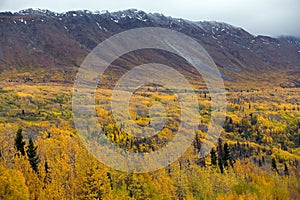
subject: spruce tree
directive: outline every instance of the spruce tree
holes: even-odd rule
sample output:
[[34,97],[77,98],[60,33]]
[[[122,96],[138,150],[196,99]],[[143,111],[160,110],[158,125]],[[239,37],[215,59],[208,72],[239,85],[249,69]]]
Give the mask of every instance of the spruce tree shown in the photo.
[[288,167],[286,163],[284,163],[284,174],[288,176],[289,175],[289,171]]
[[46,184],[51,183],[52,180],[51,175],[51,170],[47,161],[47,159],[44,164],[45,174],[46,174],[44,178],[44,183]]
[[211,155],[211,163],[214,167],[215,166],[217,165],[217,161],[216,150],[215,152],[214,148],[212,148],[210,153]]
[[16,134],[15,141],[15,147],[17,150],[18,151],[24,156],[25,154],[24,145],[25,147],[25,142],[23,140],[22,130],[21,128],[19,129],[18,130]]
[[220,158],[218,158],[218,163],[220,170],[221,173],[224,173],[224,169],[222,159]]
[[275,158],[272,158],[272,162],[271,166],[272,164],[272,169],[276,171],[277,174],[278,172],[277,166]]
[[221,173],[225,172],[224,171],[223,160],[224,156],[223,145],[222,140],[220,137],[218,140],[218,148],[217,146],[218,154],[218,163]]
[[29,141],[29,145],[27,147],[26,154],[27,152],[28,159],[32,168],[35,173],[38,173],[38,170],[39,158],[37,154],[37,147],[35,147],[33,141],[31,137],[30,137]]
[[218,141],[217,152],[218,150],[218,159],[219,157],[222,161],[223,160],[224,154],[223,147],[223,143],[221,138],[219,138]]
[[201,141],[198,133],[196,131],[196,134],[194,142],[194,147],[197,152],[200,153],[201,147]]
[[228,163],[230,160],[230,152],[229,147],[227,143],[225,143],[224,146],[224,159],[223,157],[224,166],[228,167]]
[[262,163],[261,159],[259,159],[258,164],[259,167],[262,167]]

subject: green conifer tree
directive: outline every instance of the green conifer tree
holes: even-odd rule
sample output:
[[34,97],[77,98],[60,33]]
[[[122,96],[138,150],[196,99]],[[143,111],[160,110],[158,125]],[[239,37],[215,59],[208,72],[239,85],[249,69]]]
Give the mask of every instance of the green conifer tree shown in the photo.
[[230,151],[229,147],[227,143],[225,143],[224,146],[224,155],[223,162],[225,167],[228,167],[228,161],[229,163],[231,158],[230,155]]
[[284,174],[288,176],[289,175],[289,171],[288,167],[286,163],[284,163]]
[[23,140],[22,130],[21,128],[19,129],[18,130],[16,134],[15,141],[15,147],[17,150],[18,151],[24,156],[25,154],[24,145],[25,147],[25,142]]
[[28,146],[27,147],[26,151],[28,158],[29,161],[31,166],[34,171],[34,172],[38,173],[38,169],[39,159],[37,152],[37,147],[35,147],[33,141],[31,137],[30,137]]
[[272,169],[276,171],[277,174],[278,172],[277,166],[275,158],[272,158],[272,162],[271,166],[272,164]]
[[218,163],[220,170],[221,173],[224,173],[224,169],[222,159],[220,158],[218,158]]
[[215,166],[217,165],[217,161],[216,150],[215,152],[214,148],[212,148],[210,153],[211,155],[211,163],[214,167]]

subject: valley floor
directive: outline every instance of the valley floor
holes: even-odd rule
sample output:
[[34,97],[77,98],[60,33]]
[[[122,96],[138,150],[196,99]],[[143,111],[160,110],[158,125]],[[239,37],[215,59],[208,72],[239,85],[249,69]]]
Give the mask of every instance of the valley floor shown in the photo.
[[[220,139],[213,144],[212,151],[201,159],[199,151],[206,138],[207,127],[210,122],[211,111],[209,94],[204,90],[197,93],[200,104],[200,115],[190,117],[198,117],[200,124],[195,133],[195,140],[189,149],[175,162],[165,168],[154,172],[138,174],[120,172],[107,167],[95,159],[85,148],[74,126],[72,110],[72,85],[64,85],[56,83],[44,84],[28,84],[4,83],[0,89],[0,199],[186,199],[300,199],[300,113],[300,88],[283,88],[230,90],[226,90],[227,102],[227,110],[225,123]],[[161,130],[156,138],[144,139],[134,138],[114,123],[113,118],[109,110],[112,90],[103,88],[97,90],[95,100],[98,119],[102,131],[90,130],[86,132],[99,141],[99,134],[104,135],[120,147],[131,152],[150,152],[159,149],[174,137],[180,117],[180,109],[175,95],[162,88],[148,87],[138,89],[131,99],[130,121],[142,126],[146,126],[150,124],[149,108],[157,102],[165,106],[168,119],[166,126]],[[24,156],[15,144],[23,145],[17,142],[17,132],[21,133],[24,143]],[[28,147],[30,138],[32,138],[34,148]],[[127,126],[125,120],[122,126]],[[189,135],[191,130],[186,130]]]

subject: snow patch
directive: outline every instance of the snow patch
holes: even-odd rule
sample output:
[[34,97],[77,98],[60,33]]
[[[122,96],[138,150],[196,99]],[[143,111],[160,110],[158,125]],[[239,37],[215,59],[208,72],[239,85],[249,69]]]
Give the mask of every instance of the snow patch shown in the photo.
[[92,14],[97,15],[101,15],[109,12],[106,10],[102,10],[100,11],[95,11],[91,12]]
[[115,22],[116,23],[120,22],[116,19],[111,18],[111,20]]
[[27,21],[21,18],[21,19],[18,20],[26,25],[27,23]]
[[108,10],[102,10],[98,13],[103,14],[108,13]]
[[212,27],[212,34],[214,35],[215,34],[214,29],[216,27]]
[[137,14],[136,17],[137,20],[147,22],[145,21],[149,21],[147,19],[143,19],[143,17],[139,14]]
[[103,31],[102,27],[100,26],[98,22],[96,22],[97,27],[101,30]]

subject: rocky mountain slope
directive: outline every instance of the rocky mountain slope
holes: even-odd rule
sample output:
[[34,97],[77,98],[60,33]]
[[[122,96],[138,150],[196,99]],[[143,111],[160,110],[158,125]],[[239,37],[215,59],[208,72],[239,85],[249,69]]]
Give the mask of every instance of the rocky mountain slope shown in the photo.
[[[14,13],[6,12],[0,13],[0,69],[4,71],[13,67],[20,68],[30,66],[34,68],[57,69],[66,71],[68,65],[71,69],[79,66],[87,54],[102,41],[110,36],[120,32],[134,28],[143,27],[164,27],[184,33],[199,41],[212,57],[224,76],[225,80],[232,83],[243,80],[253,81],[258,77],[263,81],[273,80],[277,73],[280,77],[276,83],[288,87],[294,87],[300,84],[298,82],[300,75],[300,39],[289,37],[274,38],[263,36],[256,36],[249,33],[243,29],[223,23],[203,21],[204,22],[194,22],[182,19],[167,17],[161,14],[153,13],[147,13],[133,9],[112,13],[108,12],[72,11],[64,13],[56,13],[46,10],[37,10],[29,9]],[[166,60],[171,58],[161,58],[161,60]]]

